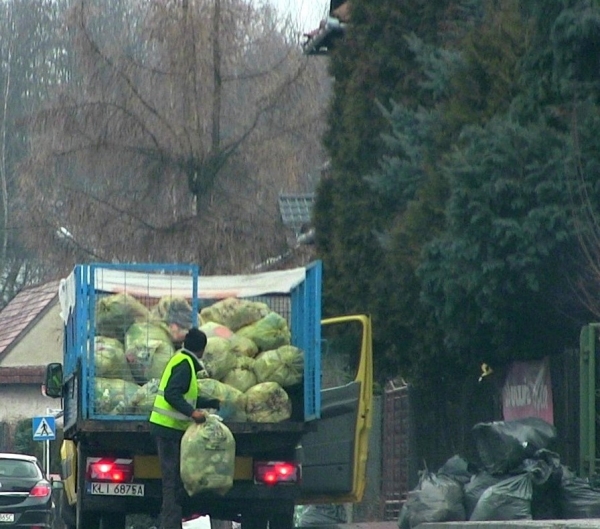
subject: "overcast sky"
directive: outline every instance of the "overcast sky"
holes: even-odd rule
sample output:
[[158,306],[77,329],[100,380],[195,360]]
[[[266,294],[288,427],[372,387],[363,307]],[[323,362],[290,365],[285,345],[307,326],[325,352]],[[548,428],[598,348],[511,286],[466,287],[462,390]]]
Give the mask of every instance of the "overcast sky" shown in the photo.
[[326,15],[329,8],[330,0],[268,0],[283,14],[291,14],[297,20],[301,31],[309,31],[318,27],[319,23]]

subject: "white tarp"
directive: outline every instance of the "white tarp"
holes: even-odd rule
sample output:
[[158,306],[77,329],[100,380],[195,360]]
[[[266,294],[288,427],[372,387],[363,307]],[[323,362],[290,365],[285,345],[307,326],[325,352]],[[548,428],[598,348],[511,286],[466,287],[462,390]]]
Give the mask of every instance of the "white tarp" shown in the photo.
[[61,279],[58,287],[59,301],[61,309],[60,316],[66,326],[68,318],[75,305],[75,277],[73,272],[65,279]]
[[[199,299],[223,299],[229,297],[237,297],[242,298],[273,294],[288,294],[306,279],[306,269],[302,267],[288,270],[274,271],[247,275],[199,276],[198,281]],[[146,296],[158,298],[165,296],[173,296],[191,298],[193,289],[193,281],[192,276],[145,273],[103,268],[97,267],[95,271],[95,289],[115,293],[125,292],[134,296]],[[61,316],[66,323],[68,316],[75,304],[75,278],[72,272],[68,278],[61,280],[59,287],[59,300],[61,307]]]
[[241,298],[272,294],[288,294],[306,279],[306,269],[302,267],[288,270],[265,272],[256,274],[224,276],[200,276],[198,281],[199,287],[199,297],[205,299],[223,299],[229,297],[237,297]]
[[[223,299],[227,297],[249,297],[272,294],[288,294],[305,280],[306,268],[301,267],[288,270],[276,271],[245,275],[209,276],[199,276],[198,281],[199,298],[207,299]],[[193,281],[191,276],[144,273],[112,269],[96,268],[95,273],[95,289],[107,292],[126,292],[135,296],[149,296],[158,298],[164,296],[174,296],[191,297],[192,293]],[[70,277],[61,285],[63,289],[68,284],[72,284],[74,277]]]

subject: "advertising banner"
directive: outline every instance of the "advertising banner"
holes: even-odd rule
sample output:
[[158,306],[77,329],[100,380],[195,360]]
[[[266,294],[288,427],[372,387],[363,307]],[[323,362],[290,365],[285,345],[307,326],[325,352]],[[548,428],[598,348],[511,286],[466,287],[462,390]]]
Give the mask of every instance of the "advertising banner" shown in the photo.
[[553,404],[551,378],[548,358],[539,361],[523,362],[514,362],[509,369],[503,388],[502,394],[503,412],[504,420],[511,420],[529,417],[538,417],[553,425]]

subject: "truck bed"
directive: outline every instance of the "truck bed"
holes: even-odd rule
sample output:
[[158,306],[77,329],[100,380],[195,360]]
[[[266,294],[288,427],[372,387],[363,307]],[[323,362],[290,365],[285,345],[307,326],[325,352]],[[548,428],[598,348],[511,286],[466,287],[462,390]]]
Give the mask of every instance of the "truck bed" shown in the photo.
[[[131,421],[115,420],[86,420],[80,419],[75,426],[74,431],[79,439],[85,438],[88,445],[108,450],[119,451],[134,451],[139,454],[156,454],[155,443],[150,434],[150,428],[147,420],[135,420]],[[260,452],[281,449],[288,451],[297,444],[308,427],[304,422],[285,421],[278,423],[231,423],[227,424],[236,439],[236,455],[252,455]]]
[[[145,420],[126,421],[120,420],[93,420],[90,419],[78,421],[76,429],[78,433],[139,433],[149,433],[149,422]],[[226,423],[231,431],[235,435],[277,432],[278,433],[292,433],[305,431],[305,423],[289,421],[275,423]]]

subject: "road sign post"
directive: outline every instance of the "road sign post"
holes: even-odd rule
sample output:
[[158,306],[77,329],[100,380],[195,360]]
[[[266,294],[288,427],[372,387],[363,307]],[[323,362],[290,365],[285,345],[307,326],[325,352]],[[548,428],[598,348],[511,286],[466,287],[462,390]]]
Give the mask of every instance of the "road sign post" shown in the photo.
[[45,439],[44,444],[44,464],[43,462],[45,473],[46,479],[49,479],[50,469],[50,441]]
[[56,424],[54,415],[49,415],[45,416],[35,417],[32,420],[33,441],[44,441],[43,460],[43,466],[47,477],[50,472],[50,445],[49,441],[56,439]]

